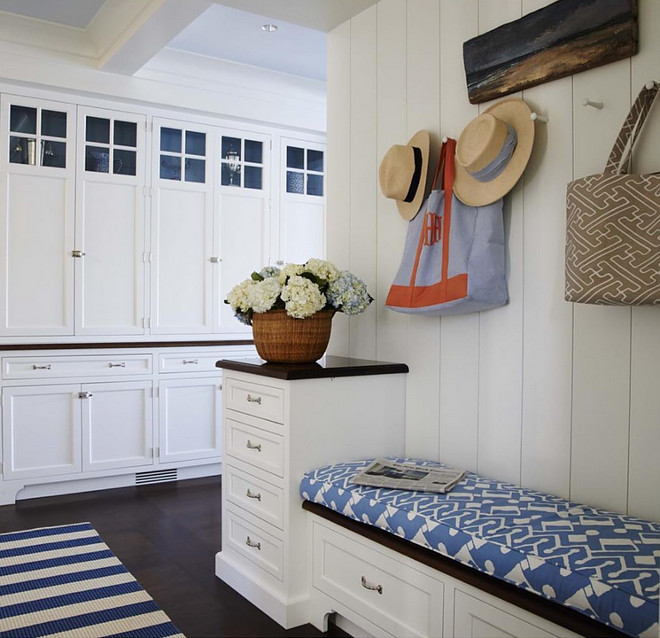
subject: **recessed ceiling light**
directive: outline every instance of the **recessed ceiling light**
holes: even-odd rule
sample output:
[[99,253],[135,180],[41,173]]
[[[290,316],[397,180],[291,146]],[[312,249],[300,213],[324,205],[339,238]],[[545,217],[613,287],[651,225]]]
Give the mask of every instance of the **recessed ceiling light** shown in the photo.
[[274,32],[278,30],[278,29],[277,25],[270,23],[261,26],[261,30],[267,32]]

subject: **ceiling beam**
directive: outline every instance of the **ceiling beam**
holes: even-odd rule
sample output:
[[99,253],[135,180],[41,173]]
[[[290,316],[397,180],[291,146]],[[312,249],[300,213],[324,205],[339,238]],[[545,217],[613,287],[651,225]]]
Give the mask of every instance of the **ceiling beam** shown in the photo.
[[97,51],[97,65],[102,70],[132,76],[156,54],[168,44],[175,36],[197,18],[213,3],[209,0],[107,0],[88,26],[86,32]]

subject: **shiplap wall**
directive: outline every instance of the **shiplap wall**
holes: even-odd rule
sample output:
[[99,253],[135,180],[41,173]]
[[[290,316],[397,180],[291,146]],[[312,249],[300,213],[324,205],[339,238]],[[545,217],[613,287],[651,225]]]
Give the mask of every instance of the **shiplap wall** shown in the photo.
[[[383,0],[330,33],[328,46],[328,257],[365,279],[376,300],[366,314],[350,319],[336,316],[330,352],[358,357],[403,361],[409,364],[405,453],[445,461],[487,475],[603,507],[660,520],[660,398],[660,308],[623,308],[574,305],[563,301],[566,182],[601,170],[637,90],[651,79],[660,80],[660,40],[654,35],[660,27],[660,1],[640,0],[640,52],[636,57],[526,90],[520,95],[534,110],[549,116],[549,124],[537,123],[535,147],[525,175],[504,203],[510,302],[506,307],[478,314],[440,318],[405,316],[383,308],[385,297],[400,260],[406,228],[393,203],[381,196],[377,181],[378,162],[393,143],[404,143],[417,129],[428,129],[432,136],[431,175],[443,135],[458,137],[464,125],[484,109],[468,103],[462,59],[462,44],[466,40],[549,4],[546,0]],[[660,170],[660,108],[657,104],[634,155],[636,171]],[[581,106],[584,97],[605,102],[602,110]]]

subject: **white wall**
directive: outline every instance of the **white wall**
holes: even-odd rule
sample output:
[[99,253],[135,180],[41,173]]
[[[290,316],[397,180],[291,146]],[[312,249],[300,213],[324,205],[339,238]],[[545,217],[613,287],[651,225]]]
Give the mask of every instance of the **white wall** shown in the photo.
[[[632,58],[539,86],[520,93],[533,109],[550,117],[549,124],[537,123],[534,151],[523,179],[505,201],[505,224],[508,247],[509,306],[483,313],[443,318],[405,316],[383,308],[384,300],[399,263],[406,228],[393,203],[382,196],[377,183],[378,163],[391,144],[404,143],[420,127],[431,131],[434,150],[430,174],[443,136],[457,137],[465,125],[483,109],[468,103],[462,58],[462,44],[466,40],[549,4],[546,0],[383,0],[330,33],[328,57],[328,257],[364,278],[376,299],[366,314],[349,320],[338,314],[330,350],[335,353],[409,363],[405,452],[411,455],[439,459],[480,473],[603,507],[660,520],[660,464],[657,456],[660,440],[660,308],[588,307],[563,301],[566,182],[601,170],[631,103],[643,84],[659,77],[660,41],[654,34],[660,26],[660,2],[640,0],[640,53]],[[634,157],[637,171],[660,170],[660,106],[656,106]],[[581,106],[584,97],[605,102],[601,111]]]

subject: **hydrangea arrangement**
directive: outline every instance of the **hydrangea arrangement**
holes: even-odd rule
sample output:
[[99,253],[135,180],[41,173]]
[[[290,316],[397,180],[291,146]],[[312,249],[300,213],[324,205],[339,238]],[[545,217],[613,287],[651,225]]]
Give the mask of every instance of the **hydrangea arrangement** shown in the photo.
[[236,285],[229,293],[225,302],[230,305],[237,319],[246,325],[251,325],[253,313],[263,313],[273,309],[286,309],[288,316],[303,319],[323,309],[331,309],[351,315],[355,315],[364,312],[373,299],[367,290],[365,283],[349,271],[340,271],[332,262],[312,258],[304,264],[287,264],[281,268],[267,266],[259,272],[253,272],[250,278]]

